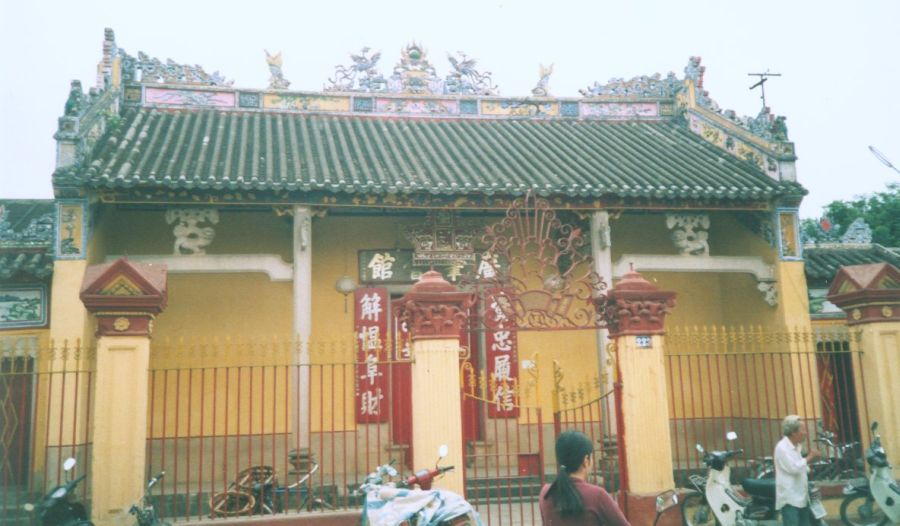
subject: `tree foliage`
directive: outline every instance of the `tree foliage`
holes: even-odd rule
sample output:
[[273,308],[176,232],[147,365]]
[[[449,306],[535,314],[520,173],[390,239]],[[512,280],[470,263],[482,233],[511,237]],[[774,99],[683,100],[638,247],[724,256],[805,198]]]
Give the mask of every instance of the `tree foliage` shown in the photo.
[[[900,247],[900,183],[888,183],[886,191],[856,197],[852,200],[835,200],[824,207],[822,217],[815,219],[804,219],[801,224],[803,236],[808,241],[820,243],[827,242],[838,242],[855,219],[862,218],[872,229],[872,242],[889,247]],[[831,226],[830,230],[823,227],[823,223]]]

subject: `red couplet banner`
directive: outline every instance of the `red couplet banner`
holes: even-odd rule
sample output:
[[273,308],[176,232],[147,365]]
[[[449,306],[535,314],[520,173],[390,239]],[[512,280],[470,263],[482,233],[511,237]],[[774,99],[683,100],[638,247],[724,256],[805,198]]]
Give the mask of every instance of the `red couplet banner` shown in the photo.
[[391,358],[385,342],[388,332],[388,320],[389,296],[386,288],[359,288],[354,292],[355,314],[355,326],[358,343],[358,364],[356,368],[356,417],[358,423],[379,423],[388,421],[389,395],[387,377],[389,366],[385,363]]
[[517,346],[517,337],[514,313],[508,312],[507,307],[511,302],[502,300],[507,293],[500,288],[486,290],[484,307],[486,332],[485,336],[486,356],[486,370],[489,381],[488,394],[490,401],[488,408],[488,416],[492,418],[518,418],[519,411],[515,397],[518,385]]

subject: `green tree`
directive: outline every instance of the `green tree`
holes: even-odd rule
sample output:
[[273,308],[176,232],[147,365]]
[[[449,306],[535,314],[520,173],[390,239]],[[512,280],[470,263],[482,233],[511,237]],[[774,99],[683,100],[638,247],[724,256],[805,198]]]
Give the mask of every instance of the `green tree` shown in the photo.
[[[848,201],[837,200],[830,203],[823,208],[822,218],[802,220],[801,225],[805,239],[814,242],[838,242],[854,220],[861,217],[872,229],[872,241],[881,245],[891,247],[900,246],[900,183],[888,183],[886,191],[860,196]],[[824,217],[833,227],[830,232],[823,230],[820,226]]]

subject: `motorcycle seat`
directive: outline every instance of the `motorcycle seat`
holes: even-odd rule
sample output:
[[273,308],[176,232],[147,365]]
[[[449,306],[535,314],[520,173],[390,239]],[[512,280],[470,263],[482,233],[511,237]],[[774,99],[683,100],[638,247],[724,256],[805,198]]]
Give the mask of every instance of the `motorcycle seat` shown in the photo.
[[775,499],[775,479],[762,479],[748,478],[743,480],[741,484],[744,490],[749,494],[755,497],[770,499]]

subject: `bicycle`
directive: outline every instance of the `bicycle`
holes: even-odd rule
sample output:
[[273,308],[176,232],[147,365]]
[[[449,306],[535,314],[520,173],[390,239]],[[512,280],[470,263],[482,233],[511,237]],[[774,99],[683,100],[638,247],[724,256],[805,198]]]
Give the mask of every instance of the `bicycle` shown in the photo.
[[311,498],[311,490],[308,484],[311,478],[319,469],[319,464],[313,463],[312,468],[297,481],[287,486],[279,486],[275,469],[270,466],[254,466],[241,471],[225,491],[214,494],[210,499],[210,518],[258,515],[272,515],[283,512],[286,499],[290,494],[299,492],[302,498],[298,508],[307,507],[310,511],[317,506],[334,510],[333,506],[319,498]]

